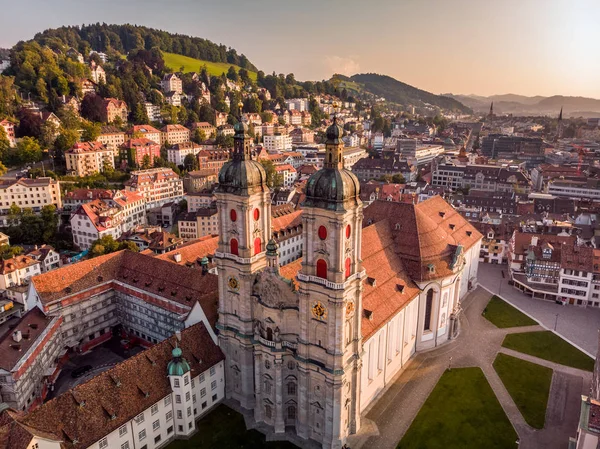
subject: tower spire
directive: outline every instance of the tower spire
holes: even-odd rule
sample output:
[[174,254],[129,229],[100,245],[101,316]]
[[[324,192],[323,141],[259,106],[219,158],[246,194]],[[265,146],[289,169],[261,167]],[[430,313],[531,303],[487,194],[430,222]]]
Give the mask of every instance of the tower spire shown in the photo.
[[493,117],[493,100],[491,103],[489,114],[490,117]]
[[563,117],[563,107],[561,107],[558,119],[558,121],[562,121]]

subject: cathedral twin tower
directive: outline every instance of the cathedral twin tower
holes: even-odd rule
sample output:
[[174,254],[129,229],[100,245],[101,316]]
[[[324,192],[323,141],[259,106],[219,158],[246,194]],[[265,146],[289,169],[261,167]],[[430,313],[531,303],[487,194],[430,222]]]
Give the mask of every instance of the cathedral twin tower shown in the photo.
[[362,282],[366,276],[361,264],[362,208],[357,177],[343,167],[342,129],[335,121],[327,130],[325,165],[308,180],[302,212],[303,230],[303,264],[293,263],[279,271],[277,245],[271,239],[271,203],[266,173],[261,164],[253,159],[246,125],[237,123],[232,159],[222,168],[216,193],[220,224],[219,248],[215,255],[219,274],[219,340],[226,357],[226,396],[249,412],[258,426],[266,426],[273,433],[297,435],[299,441],[311,439],[326,448],[339,449],[349,435],[356,432],[360,426],[360,397]]

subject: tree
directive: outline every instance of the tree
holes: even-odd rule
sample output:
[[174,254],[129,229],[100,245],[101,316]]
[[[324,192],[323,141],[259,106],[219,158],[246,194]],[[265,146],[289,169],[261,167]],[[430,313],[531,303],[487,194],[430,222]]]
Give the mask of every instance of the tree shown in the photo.
[[401,184],[405,184],[405,182],[406,182],[404,177],[401,173],[397,173],[392,176],[392,182],[394,183]]
[[101,96],[92,93],[88,93],[84,98],[81,103],[81,116],[93,122],[102,122],[104,115],[104,102]]
[[3,259],[9,259],[21,254],[22,254],[23,250],[23,248],[19,246],[11,246],[7,244],[4,244],[0,246],[0,257]]
[[139,249],[135,243],[131,241],[127,241],[119,242],[114,239],[112,235],[106,235],[101,238],[96,240],[92,243],[90,253],[90,257],[95,257],[126,249],[137,252]]
[[196,128],[192,137],[192,141],[200,144],[201,143],[205,141],[206,141],[206,135],[205,131],[199,128]]
[[234,67],[232,66],[230,66],[227,73],[227,78],[232,81],[237,83],[239,81],[239,77],[238,73]]
[[35,138],[29,137],[24,137],[17,145],[17,156],[20,161],[26,163],[30,163],[37,162],[42,160],[42,150],[38,142]]
[[267,178],[267,185],[271,188],[277,188],[283,186],[283,176],[276,171],[275,166],[271,160],[267,159],[264,159],[260,161],[265,169]]
[[0,126],[0,159],[4,159],[5,156],[8,152],[10,148],[10,142],[7,135],[5,130],[4,127]]
[[101,124],[99,123],[91,122],[87,121],[83,121],[81,125],[83,131],[81,137],[83,141],[88,142],[92,142],[97,139],[101,132]]
[[185,156],[184,161],[184,169],[190,171],[196,170],[199,168],[198,164],[198,160],[196,156],[192,154],[189,154]]
[[152,167],[152,164],[151,159],[149,155],[144,155],[142,159],[141,168],[144,169],[148,169]]
[[133,116],[133,122],[136,124],[145,124],[149,123],[149,120],[145,106],[140,103],[137,103],[134,109]]
[[32,137],[39,138],[41,133],[42,121],[40,115],[35,113],[28,109],[22,108],[18,114],[19,124],[15,131],[16,137],[25,137],[27,136]]
[[234,141],[233,136],[230,136],[218,135],[215,140],[215,142],[219,147],[224,148],[232,148],[234,143]]

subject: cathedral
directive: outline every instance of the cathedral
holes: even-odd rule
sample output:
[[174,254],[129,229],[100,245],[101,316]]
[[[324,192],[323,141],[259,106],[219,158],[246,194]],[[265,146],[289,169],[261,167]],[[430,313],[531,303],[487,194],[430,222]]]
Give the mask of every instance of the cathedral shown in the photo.
[[216,193],[220,227],[218,249],[215,254],[219,276],[218,339],[225,358],[226,396],[252,415],[255,423],[275,434],[295,434],[294,442],[305,441],[329,449],[341,449],[349,436],[358,432],[361,426],[361,415],[380,395],[417,352],[437,347],[455,338],[459,330],[460,301],[477,282],[477,268],[482,235],[438,196],[415,205],[378,200],[365,209],[360,199],[360,185],[355,175],[343,165],[342,128],[335,122],[327,129],[324,167],[312,175],[306,185],[306,197],[302,205],[303,258],[280,267],[277,243],[272,239],[270,194],[264,168],[253,157],[246,124],[237,123],[232,159],[221,169]]

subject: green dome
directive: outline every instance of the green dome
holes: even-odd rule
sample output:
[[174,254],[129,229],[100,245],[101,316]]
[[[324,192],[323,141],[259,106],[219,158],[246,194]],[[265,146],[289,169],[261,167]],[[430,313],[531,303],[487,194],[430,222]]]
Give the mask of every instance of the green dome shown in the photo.
[[241,121],[238,121],[234,126],[235,133],[239,135],[240,134],[245,134],[248,132],[249,128],[247,124]]
[[182,351],[179,347],[175,347],[172,352],[173,360],[170,361],[167,368],[169,376],[182,376],[186,373],[190,371],[191,369],[188,363],[182,356]]
[[312,175],[307,182],[306,195],[306,199],[303,205],[309,207],[317,207],[330,210],[343,210],[347,202],[351,202],[354,206],[359,200],[360,184],[356,176],[350,171],[346,169],[336,169],[326,168],[320,170]]
[[266,251],[267,251],[266,255],[269,256],[276,256],[277,254],[278,246],[274,239],[270,239],[268,243],[267,242]]
[[208,257],[204,256],[204,258],[203,256],[200,262],[201,265],[208,265],[209,261]]
[[342,143],[343,132],[343,128],[337,124],[337,119],[338,118],[334,117],[333,124],[327,128],[326,133],[326,144],[330,144],[337,145]]
[[266,181],[267,177],[264,167],[258,162],[254,160],[241,160],[233,159],[224,164],[219,173],[219,184],[216,191],[225,193],[246,194],[250,194],[261,191],[265,191],[267,187]]

